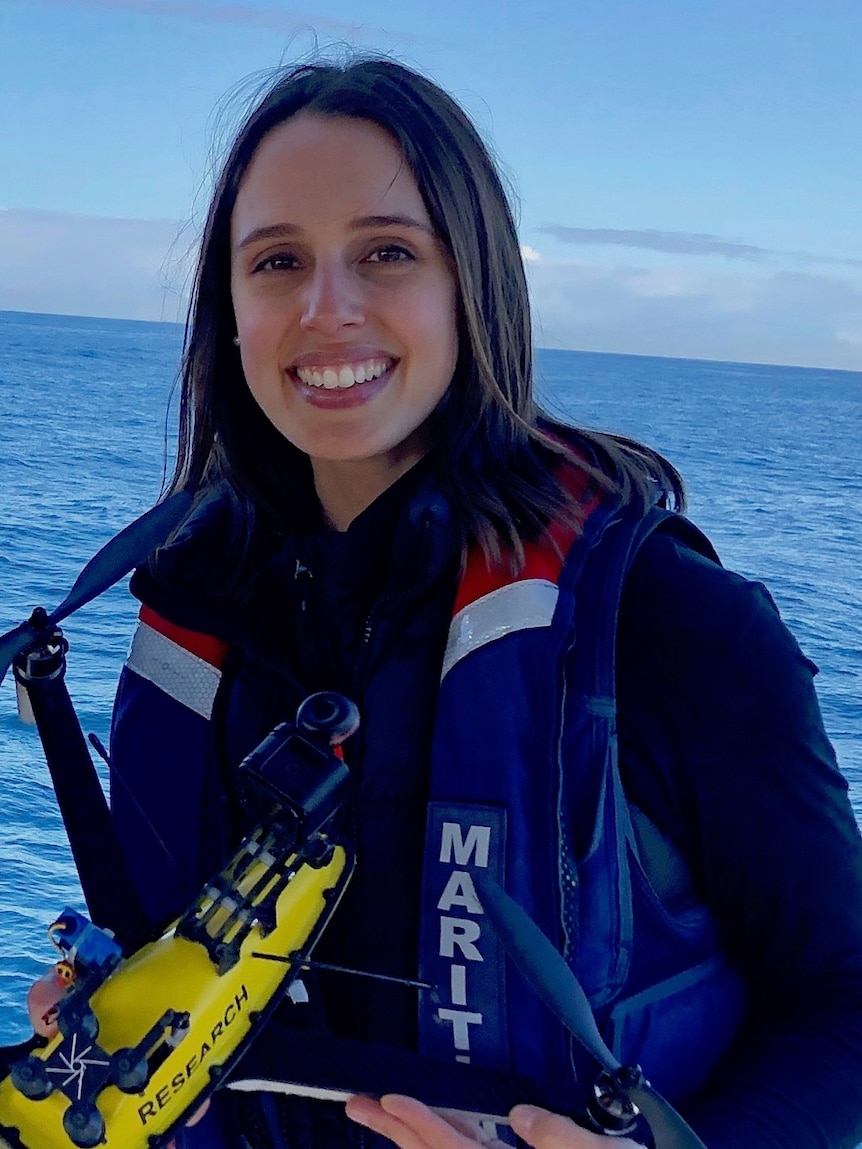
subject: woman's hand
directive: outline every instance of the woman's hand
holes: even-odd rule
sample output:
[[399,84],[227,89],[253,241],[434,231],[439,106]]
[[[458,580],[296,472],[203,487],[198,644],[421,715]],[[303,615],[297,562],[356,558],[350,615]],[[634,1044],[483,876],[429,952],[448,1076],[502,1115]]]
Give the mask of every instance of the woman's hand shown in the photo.
[[30,1019],[35,1033],[42,1037],[51,1038],[58,1032],[57,1021],[58,1004],[70,987],[71,982],[69,977],[64,975],[65,963],[59,963],[46,971],[31,987],[27,996],[27,1006]]
[[627,1138],[615,1138],[609,1142],[607,1137],[581,1128],[565,1117],[534,1106],[518,1105],[509,1114],[512,1127],[516,1134],[535,1149],[606,1149],[611,1146],[615,1149],[644,1149],[639,1143]]
[[476,1149],[477,1144],[494,1149],[508,1149],[476,1121],[472,1121],[460,1112],[438,1110],[433,1111],[415,1099],[390,1093],[377,1100],[362,1096],[354,1096],[347,1102],[346,1113],[351,1119],[390,1139],[402,1149]]
[[[398,1095],[385,1095],[378,1101],[364,1096],[356,1096],[347,1101],[346,1112],[351,1119],[390,1139],[402,1149],[475,1149],[477,1144],[494,1149],[508,1149],[476,1122],[472,1122],[460,1113],[446,1112],[445,1116],[431,1110],[415,1099]],[[509,1114],[514,1132],[534,1149],[608,1149],[607,1137],[583,1129],[564,1117],[533,1106],[518,1105]],[[613,1149],[643,1149],[637,1143],[629,1139],[613,1139]]]

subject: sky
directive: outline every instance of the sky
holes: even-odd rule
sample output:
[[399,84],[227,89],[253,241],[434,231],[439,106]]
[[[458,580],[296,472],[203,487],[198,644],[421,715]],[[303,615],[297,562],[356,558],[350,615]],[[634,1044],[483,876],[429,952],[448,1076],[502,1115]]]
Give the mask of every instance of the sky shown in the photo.
[[680,357],[862,369],[862,0],[301,0],[306,9],[278,0],[0,0],[0,309],[182,321],[190,264],[218,155],[246,100],[273,68],[319,55],[383,52],[423,71],[452,93],[479,125],[513,189],[531,288],[537,346]]

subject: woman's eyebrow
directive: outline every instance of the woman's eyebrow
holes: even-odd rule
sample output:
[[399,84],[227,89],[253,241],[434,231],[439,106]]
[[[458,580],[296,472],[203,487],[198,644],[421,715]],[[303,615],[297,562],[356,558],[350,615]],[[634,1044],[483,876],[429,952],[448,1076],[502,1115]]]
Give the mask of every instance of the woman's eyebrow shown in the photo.
[[408,215],[400,214],[391,215],[371,215],[358,218],[352,221],[349,226],[354,230],[394,226],[406,227],[421,230],[433,236],[436,234],[429,224]]
[[[436,234],[430,225],[409,215],[399,214],[373,215],[360,217],[350,221],[349,226],[351,230],[362,230],[374,228],[403,227],[420,230],[436,238]],[[243,237],[236,247],[238,252],[250,245],[263,240],[295,237],[301,233],[302,229],[299,225],[283,222],[256,228]]]
[[301,232],[301,228],[297,225],[288,223],[278,223],[256,228],[243,237],[237,245],[238,251],[256,242],[263,240],[275,238],[286,238],[295,236]]

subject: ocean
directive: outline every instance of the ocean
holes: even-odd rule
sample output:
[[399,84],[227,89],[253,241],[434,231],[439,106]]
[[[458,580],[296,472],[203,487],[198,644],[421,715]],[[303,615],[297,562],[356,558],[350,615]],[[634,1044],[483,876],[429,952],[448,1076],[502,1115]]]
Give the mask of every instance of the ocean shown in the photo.
[[[573,352],[538,351],[538,393],[551,409],[580,424],[642,438],[668,456],[688,480],[690,515],[712,539],[726,566],[766,583],[807,655],[822,668],[817,681],[825,722],[850,785],[855,810],[862,813],[862,373]],[[161,489],[175,416],[175,382],[183,332],[176,325],[0,312],[0,634],[27,617],[37,603],[52,608],[62,600],[83,564],[110,536],[153,503]],[[0,840],[0,1044],[20,1040],[30,1033],[23,1004],[28,985],[55,957],[45,929],[67,902],[84,908],[37,736],[17,719],[11,674],[0,689],[0,774],[3,798]],[[68,681],[85,731],[94,731],[107,743],[112,695],[136,616],[135,604],[121,584],[63,624],[70,646]]]

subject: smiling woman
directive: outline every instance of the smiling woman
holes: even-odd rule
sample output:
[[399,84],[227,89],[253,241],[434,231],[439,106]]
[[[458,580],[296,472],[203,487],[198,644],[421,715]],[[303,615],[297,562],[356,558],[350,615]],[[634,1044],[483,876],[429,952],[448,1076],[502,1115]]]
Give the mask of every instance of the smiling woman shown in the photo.
[[375,124],[305,113],[274,129],[259,148],[241,184],[232,219],[232,293],[244,373],[251,393],[272,425],[311,460],[316,490],[330,523],[342,530],[380,493],[425,454],[432,442],[428,421],[450,386],[457,360],[456,289],[451,259],[434,231],[416,181],[391,137]]
[[[529,303],[513,215],[489,152],[460,108],[431,81],[387,59],[302,67],[279,76],[242,126],[224,163],[203,236],[186,336],[179,448],[171,489],[194,492],[191,515],[132,581],[142,618],[117,694],[111,741],[112,813],[139,897],[156,930],[182,913],[254,823],[240,798],[239,764],[313,692],[335,690],[356,699],[362,725],[343,742],[346,799],[328,826],[356,859],[356,872],[318,942],[313,969],[255,1040],[242,1065],[252,1092],[217,1091],[205,1118],[178,1138],[183,1149],[364,1149],[379,1132],[407,1149],[461,1149],[511,1136],[485,1121],[474,1070],[502,1073],[512,1100],[554,1094],[577,1123],[517,1106],[511,1126],[539,1149],[593,1149],[612,1125],[618,1146],[652,1143],[650,1129],[611,1092],[593,1056],[573,1047],[566,1027],[510,967],[491,921],[490,874],[549,937],[557,970],[577,974],[604,1041],[624,1065],[639,1064],[712,1149],[851,1149],[862,1132],[862,846],[813,692],[812,671],[763,588],[722,569],[707,539],[681,516],[683,484],[674,467],[646,445],[553,422],[533,401]],[[355,1099],[348,1105],[263,1092],[263,1079],[320,1085],[305,1055],[315,1040],[339,1050],[349,1092],[359,1070],[381,1063],[368,1092],[389,1093],[391,1075],[419,1056],[416,1092],[451,1072],[469,1096],[452,1122],[409,1098]]]

